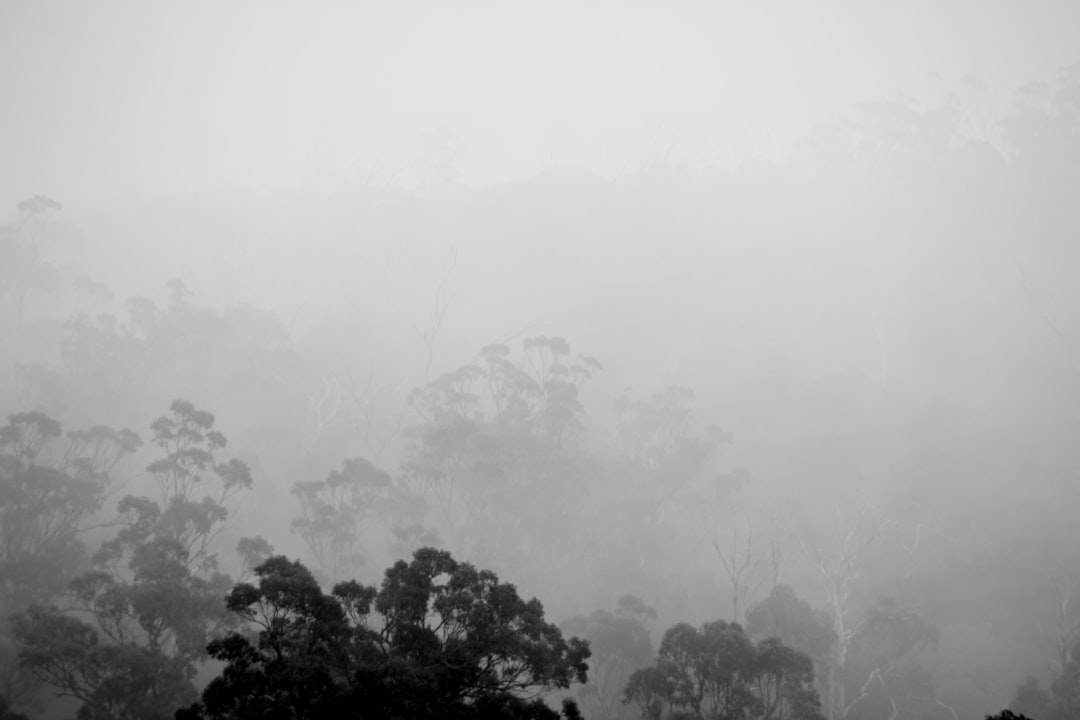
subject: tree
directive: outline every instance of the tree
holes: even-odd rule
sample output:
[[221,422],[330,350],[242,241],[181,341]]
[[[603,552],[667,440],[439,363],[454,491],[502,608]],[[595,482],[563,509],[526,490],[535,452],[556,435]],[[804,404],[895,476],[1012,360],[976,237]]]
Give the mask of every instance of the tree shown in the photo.
[[789,585],[781,584],[774,587],[767,598],[751,606],[746,615],[746,630],[750,637],[760,639],[771,637],[779,639],[785,644],[807,654],[812,658],[822,659],[826,657],[836,638],[829,615],[826,611],[815,608],[800,598]]
[[0,694],[0,720],[29,720],[29,718],[25,715],[11,711],[8,699],[2,694]]
[[25,243],[20,240],[20,234],[12,227],[4,225],[0,227],[0,297],[8,294],[12,296],[15,308],[17,326],[22,329],[25,320],[27,300],[32,293],[44,295],[52,294],[59,290],[62,284],[60,273],[54,265],[42,259],[40,247],[32,243]]
[[937,697],[932,677],[920,664],[921,654],[934,648],[938,638],[937,628],[923,620],[917,613],[889,598],[880,598],[867,612],[853,634],[844,671],[850,701],[845,709],[845,717],[897,717],[905,713],[916,713],[926,718],[941,717],[955,718],[955,713]]
[[84,542],[84,533],[112,487],[112,471],[119,462],[142,444],[136,434],[128,430],[117,431],[100,426],[63,434],[60,423],[40,411],[11,414],[6,425],[0,427],[0,579],[0,688],[14,702],[22,702],[21,691],[27,689],[17,670],[15,645],[6,628],[8,616],[33,604],[49,602],[63,592],[69,580],[90,562]]
[[301,515],[293,519],[292,527],[305,541],[312,551],[322,570],[334,583],[358,572],[367,559],[360,551],[361,535],[369,524],[381,524],[394,537],[403,537],[412,533],[429,540],[433,539],[422,530],[423,504],[395,482],[389,474],[363,458],[345,460],[340,470],[332,471],[323,481],[298,481],[291,492],[300,501]]
[[[615,420],[616,470],[620,479],[619,493],[624,536],[617,538],[620,544],[634,554],[638,570],[644,577],[656,582],[661,580],[662,559],[659,552],[667,543],[668,532],[661,527],[664,512],[678,503],[689,509],[701,508],[705,501],[690,487],[694,479],[699,477],[719,448],[731,441],[731,436],[712,425],[699,435],[692,426],[694,392],[686,387],[673,386],[642,400],[634,398],[626,391],[614,403]],[[719,476],[713,489],[722,494],[744,479],[740,472],[727,476]]]
[[1055,88],[1041,82],[1029,82],[1018,90],[1013,113],[1003,121],[1003,138],[1022,172],[1039,185],[1040,190],[1047,191],[1056,186],[1059,192],[1068,187],[1074,187],[1077,179],[1076,169],[1080,158],[1080,144],[1075,136],[1080,123],[1080,62],[1061,70]]
[[1024,682],[1018,687],[1007,711],[1011,714],[1044,720],[1060,717],[1051,694],[1041,686],[1037,678],[1029,675]]
[[[192,682],[199,662],[206,658],[209,638],[232,622],[222,600],[232,580],[220,570],[214,540],[228,517],[226,502],[235,492],[252,486],[249,468],[238,460],[218,462],[215,453],[226,446],[226,438],[214,428],[214,416],[183,400],[172,402],[171,413],[152,422],[153,442],[166,453],[147,468],[160,490],[160,502],[129,494],[118,503],[121,529],[93,555],[94,568],[69,582],[65,607],[34,605],[11,618],[15,636],[22,646],[19,665],[63,694],[82,701],[79,718],[167,718],[175,708],[193,701],[197,695]],[[217,492],[196,499],[196,493],[214,478]],[[257,552],[261,543],[248,540],[246,551]]]
[[1036,678],[1030,676],[1017,689],[1009,706],[1010,710],[1040,720],[1067,720],[1076,716],[1076,708],[1080,706],[1080,643],[1075,643],[1069,650],[1066,661],[1049,685],[1049,689],[1044,689]]
[[576,694],[590,717],[608,720],[619,717],[623,709],[621,701],[623,691],[632,672],[648,664],[653,655],[653,646],[645,622],[656,619],[656,611],[634,596],[628,595],[619,598],[615,611],[596,610],[589,617],[577,616],[563,624],[563,631],[581,637],[588,641],[592,654],[589,663],[589,680],[579,688]]
[[1023,714],[1014,712],[1008,708],[995,715],[988,715],[986,720],[1031,720]]
[[16,635],[24,646],[19,661],[41,680],[56,687],[59,695],[77,698],[82,704],[77,716],[81,720],[163,720],[172,714],[172,709],[190,701],[195,693],[191,681],[192,673],[178,661],[135,643],[103,643],[100,636],[91,626],[52,607],[35,606],[13,617]]
[[820,700],[813,681],[814,673],[812,660],[807,654],[786,645],[777,638],[767,638],[757,645],[757,663],[753,673],[753,691],[757,701],[756,712],[760,717],[775,720],[821,718]]
[[482,347],[478,361],[443,375],[410,394],[409,401],[422,420],[409,430],[413,440],[405,470],[417,489],[428,496],[441,516],[441,533],[455,550],[482,553],[475,540],[482,536],[500,548],[500,557],[527,556],[533,548],[549,542],[551,521],[567,512],[567,497],[575,488],[578,438],[583,427],[584,409],[578,396],[583,385],[600,366],[596,360],[582,355],[572,357],[569,343],[562,338],[541,336],[523,340],[521,356],[515,359],[507,345],[498,344]]
[[111,470],[127,455],[142,445],[137,435],[130,430],[116,431],[102,426],[69,432],[64,442],[60,423],[41,412],[23,412],[8,416],[8,424],[0,428],[0,575],[6,580],[0,587],[0,610],[10,612],[35,602],[45,602],[60,590],[86,558],[81,536],[91,515],[99,509],[112,485]]
[[541,602],[521,599],[513,585],[500,582],[495,574],[457,561],[446,551],[424,548],[388,569],[379,589],[350,581],[337,584],[329,595],[324,593],[309,570],[297,561],[275,556],[254,569],[259,584],[239,583],[228,596],[228,608],[246,624],[247,632],[233,632],[210,643],[209,653],[226,667],[204,690],[201,702],[178,714],[178,718],[305,718],[338,717],[375,718],[557,718],[537,694],[587,680],[588,643],[577,638],[564,639],[559,629],[544,620]]
[[626,686],[624,702],[638,705],[643,719],[656,720],[680,718],[759,718],[771,720],[821,720],[820,702],[813,686],[813,667],[809,657],[772,637],[754,645],[738,624],[717,620],[696,628],[686,623],[678,623],[666,632],[661,643],[656,664],[633,673]]
[[827,677],[831,652],[837,639],[829,612],[814,607],[800,598],[789,585],[781,584],[773,587],[768,597],[752,605],[746,614],[746,631],[751,638],[760,641],[770,638],[776,638],[786,645],[804,653],[813,660],[817,669],[822,672],[815,673],[819,692],[828,693],[828,686],[820,681]]
[[827,598],[834,638],[833,649],[827,665],[826,680],[826,712],[830,720],[842,720],[850,712],[852,704],[848,702],[844,680],[848,655],[858,627],[851,617],[851,594],[856,581],[864,570],[869,552],[880,537],[885,525],[876,518],[873,505],[866,500],[857,505],[854,511],[847,510],[842,503],[837,503],[834,545],[830,550],[823,550],[820,546],[804,543],[803,548],[818,574]]
[[[744,538],[740,532],[738,512],[733,504],[731,510],[731,527],[732,539],[725,552],[717,538],[713,544],[725,573],[732,586],[732,621],[741,623],[744,619],[741,615],[741,608],[745,608],[762,583],[757,577],[759,565],[766,555],[765,550],[754,548],[753,526],[748,522]],[[779,553],[779,548],[774,541],[772,547],[774,559]]]

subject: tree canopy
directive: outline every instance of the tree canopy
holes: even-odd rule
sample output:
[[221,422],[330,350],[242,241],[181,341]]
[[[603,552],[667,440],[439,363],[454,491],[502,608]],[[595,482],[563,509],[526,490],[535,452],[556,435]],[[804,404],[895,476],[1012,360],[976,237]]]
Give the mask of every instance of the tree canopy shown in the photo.
[[[558,627],[546,621],[540,601],[522,599],[512,584],[501,582],[495,574],[455,560],[445,551],[422,547],[409,562],[399,561],[387,570],[379,589],[352,581],[339,583],[326,595],[311,572],[299,562],[275,555],[255,568],[257,583],[238,583],[228,596],[227,607],[243,621],[244,627],[210,643],[209,654],[226,666],[204,691],[201,702],[178,713],[178,718],[360,718],[558,718],[536,695],[545,690],[563,689],[587,679],[588,642],[575,638],[565,639]],[[564,711],[571,718],[577,709],[571,703]]]
[[696,628],[685,622],[671,627],[663,637],[655,665],[634,672],[626,685],[624,702],[636,704],[644,720],[735,718],[752,718],[764,720],[820,720],[822,716],[819,696],[813,685],[813,666],[810,657],[775,638],[768,638],[756,644],[748,638],[740,625],[717,619]]

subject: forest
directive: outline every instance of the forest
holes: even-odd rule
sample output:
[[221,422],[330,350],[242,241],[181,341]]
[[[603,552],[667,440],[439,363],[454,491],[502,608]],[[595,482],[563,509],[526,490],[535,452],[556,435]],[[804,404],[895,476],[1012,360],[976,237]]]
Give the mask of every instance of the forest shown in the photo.
[[435,134],[407,184],[373,172],[312,191],[253,192],[237,188],[149,200],[127,210],[73,213],[49,188],[31,188],[0,220],[0,720],[176,720],[256,718],[698,720],[1072,720],[1080,717],[1080,183],[1080,63],[1011,90],[1002,112],[990,112],[986,87],[969,76],[932,95],[867,101],[805,134],[784,158],[751,155],[728,170],[681,162],[679,139],[658,130],[633,165],[613,178],[559,162],[527,177],[472,187],[459,180],[460,149],[450,133]]

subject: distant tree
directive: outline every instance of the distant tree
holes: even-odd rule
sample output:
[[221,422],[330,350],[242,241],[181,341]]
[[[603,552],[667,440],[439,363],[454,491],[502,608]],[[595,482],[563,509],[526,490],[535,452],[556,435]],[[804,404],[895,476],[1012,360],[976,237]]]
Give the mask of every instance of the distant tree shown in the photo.
[[[61,694],[81,700],[80,719],[119,718],[137,720],[170,717],[175,709],[198,696],[192,683],[198,662],[206,658],[208,638],[232,622],[223,601],[232,580],[219,570],[214,540],[228,518],[227,501],[235,492],[251,487],[252,480],[246,464],[235,460],[219,462],[215,454],[227,444],[224,436],[214,428],[214,415],[178,399],[169,413],[152,423],[153,441],[166,455],[147,466],[159,489],[161,502],[128,494],[119,503],[121,529],[94,554],[94,569],[71,580],[64,607],[36,605],[12,617],[13,633],[21,645],[20,665]],[[255,556],[264,542],[248,541],[243,550]],[[210,489],[213,477],[217,488],[199,498],[197,492]]]
[[[538,600],[522,601],[513,585],[500,582],[494,574],[454,560],[448,552],[426,548],[417,551],[411,562],[400,561],[387,570],[380,589],[351,581],[337,584],[330,595],[324,594],[312,574],[301,564],[279,556],[271,558],[255,569],[259,584],[238,584],[228,596],[228,606],[252,631],[231,633],[209,644],[210,655],[226,664],[222,672],[204,689],[201,702],[177,714],[178,719],[288,718],[516,718],[553,719],[559,716],[536,697],[541,691],[564,688],[587,679],[588,643],[576,638],[564,639],[560,630],[543,619],[543,608]],[[570,704],[564,716],[580,717]]]
[[890,598],[880,598],[867,612],[853,634],[844,670],[849,702],[845,709],[845,717],[878,717],[884,714],[917,713],[926,718],[952,718],[955,713],[937,697],[932,677],[920,664],[923,653],[933,650],[938,638],[938,630],[913,611]]
[[[622,554],[634,562],[634,568],[626,570],[639,575],[647,582],[658,583],[663,576],[663,549],[670,544],[670,532],[662,527],[664,514],[675,508],[697,512],[706,501],[692,483],[701,476],[718,449],[731,441],[731,436],[713,425],[698,433],[693,422],[694,391],[684,387],[673,386],[644,399],[636,399],[627,390],[615,402],[615,454],[612,471],[619,480],[617,497],[612,499],[614,514],[620,522],[619,528],[611,528]],[[716,474],[710,477],[725,487],[712,489],[723,494],[743,481],[741,473],[726,475]]]
[[551,542],[549,529],[555,518],[565,515],[576,484],[577,440],[583,427],[584,410],[579,397],[580,389],[600,366],[596,360],[582,355],[572,357],[569,343],[560,337],[542,337],[524,339],[521,356],[514,358],[509,347],[499,344],[482,348],[478,361],[445,374],[411,393],[409,403],[422,419],[409,430],[412,442],[404,470],[416,489],[429,498],[440,519],[440,532],[452,547],[482,554],[479,537],[500,548],[500,557],[512,560],[529,555],[531,549]]
[[822,718],[819,698],[813,686],[813,667],[809,657],[773,638],[754,645],[739,625],[718,619],[697,629],[686,623],[676,624],[664,634],[655,664],[632,673],[625,690],[624,702],[636,704],[645,720],[662,720],[680,718],[760,718],[770,720],[818,720]]
[[634,596],[627,595],[620,598],[614,611],[596,610],[588,617],[578,616],[564,623],[561,627],[565,633],[581,637],[588,641],[592,654],[589,661],[589,680],[577,689],[576,695],[589,717],[607,720],[622,717],[625,707],[621,702],[623,691],[631,673],[649,664],[653,656],[653,648],[646,622],[656,619],[656,611]]
[[757,641],[773,638],[779,639],[782,643],[806,654],[813,660],[817,669],[815,679],[820,693],[825,694],[828,690],[826,680],[830,657],[836,638],[831,617],[825,610],[812,607],[809,603],[801,599],[789,585],[781,584],[773,587],[768,597],[752,605],[746,615],[746,631],[751,638]]
[[39,194],[21,201],[16,206],[20,213],[27,216],[32,216],[44,214],[52,212],[59,212],[62,208],[62,204],[47,196]]
[[1056,83],[1033,82],[1025,84],[1017,91],[1013,111],[1003,122],[1003,138],[1013,158],[1025,175],[1046,191],[1055,185],[1062,189],[1075,186],[1080,155],[1080,143],[1077,139],[1077,130],[1080,126],[1080,62],[1061,69]]
[[[163,290],[167,300],[159,303],[145,297],[129,297],[119,312],[77,312],[66,319],[60,328],[59,353],[56,365],[37,359],[19,366],[22,388],[30,402],[56,415],[79,418],[92,412],[94,421],[121,424],[139,420],[148,402],[194,393],[219,396],[225,402],[240,395],[248,407],[261,409],[253,414],[262,420],[252,426],[286,417],[290,432],[299,436],[303,430],[302,395],[294,385],[304,369],[281,321],[272,313],[242,305],[219,311],[192,303],[184,286],[174,281]],[[5,270],[0,240],[0,295]],[[278,411],[283,403],[288,410]]]
[[20,218],[20,231],[33,245],[41,241],[51,221],[62,209],[62,205],[51,197],[39,194],[23,200],[16,205]]
[[26,319],[27,304],[31,294],[50,295],[56,293],[62,285],[62,280],[59,272],[55,266],[42,258],[40,248],[36,245],[24,241],[13,226],[0,225],[0,297],[9,296],[14,304],[16,324],[21,328]]
[[1041,720],[1052,720],[1061,716],[1055,706],[1053,696],[1041,686],[1037,678],[1029,676],[1018,688],[1006,712],[1014,716],[1037,718]]
[[803,549],[819,577],[827,599],[834,640],[826,666],[825,712],[829,720],[844,720],[854,704],[849,697],[846,683],[848,656],[855,636],[859,629],[850,598],[856,582],[864,570],[871,550],[883,534],[886,524],[877,517],[876,508],[868,501],[864,500],[852,506],[837,505],[836,521],[830,543],[823,547],[803,539]]
[[714,538],[713,545],[725,574],[731,584],[732,620],[740,623],[744,621],[742,614],[749,603],[751,598],[755,596],[763,581],[759,574],[761,563],[769,554],[774,559],[778,557],[780,550],[774,538],[769,553],[765,548],[755,545],[753,526],[749,521],[745,522],[745,531],[740,528],[739,512],[734,503],[731,503],[731,543],[721,543],[718,532]]
[[1068,720],[1075,717],[1080,704],[1080,643],[1076,643],[1069,650],[1065,664],[1050,683],[1048,689],[1042,687],[1036,678],[1030,676],[1017,689],[1009,706],[1009,710],[1040,720]]
[[116,431],[103,427],[72,431],[63,436],[60,423],[40,411],[11,414],[6,425],[0,427],[0,600],[0,688],[13,702],[20,701],[21,682],[15,664],[16,646],[7,629],[8,616],[35,603],[46,603],[57,597],[76,573],[83,571],[90,562],[83,536],[113,486],[113,467],[142,444],[132,431]]
[[0,427],[0,572],[5,581],[0,586],[0,607],[9,612],[32,603],[46,601],[62,589],[67,581],[86,559],[82,536],[92,515],[99,510],[114,481],[111,472],[118,462],[142,445],[138,436],[130,430],[116,431],[102,426],[69,432],[64,440],[59,422],[41,412],[23,412],[8,416],[8,424]]
[[775,637],[787,645],[803,652],[813,658],[825,658],[836,639],[829,614],[823,610],[812,607],[809,603],[801,599],[789,585],[781,584],[774,587],[768,597],[751,606],[746,615],[746,630],[749,636],[756,639]]
[[813,682],[814,675],[812,660],[807,654],[786,645],[776,638],[767,638],[757,644],[757,661],[754,669],[752,685],[757,701],[755,712],[762,718],[780,720],[813,718],[821,720],[820,698]]
[[298,481],[291,492],[299,501],[302,513],[293,519],[292,527],[305,541],[317,560],[321,569],[333,583],[357,574],[367,559],[361,550],[363,532],[370,525],[379,525],[395,541],[413,533],[429,541],[433,539],[422,528],[424,506],[421,498],[412,495],[383,470],[362,458],[345,460],[340,470],[333,470],[323,481]]

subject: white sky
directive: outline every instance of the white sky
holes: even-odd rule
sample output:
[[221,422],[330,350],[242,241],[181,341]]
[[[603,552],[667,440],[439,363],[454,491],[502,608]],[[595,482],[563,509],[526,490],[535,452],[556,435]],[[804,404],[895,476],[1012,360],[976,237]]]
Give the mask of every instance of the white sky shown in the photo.
[[132,204],[147,196],[204,193],[230,183],[266,191],[307,186],[339,172],[388,176],[417,157],[423,138],[443,126],[461,138],[466,149],[459,165],[464,182],[478,184],[528,175],[551,163],[577,164],[609,175],[637,162],[656,137],[680,143],[673,158],[727,164],[750,151],[777,153],[817,121],[835,117],[855,101],[934,92],[933,72],[951,88],[968,72],[986,81],[1001,106],[1015,85],[1030,79],[1052,79],[1060,66],[1080,60],[1080,3],[1067,0],[994,1],[822,0],[795,2],[589,2],[442,0],[438,2],[201,2],[0,0],[0,213],[30,194],[47,193],[74,210]]

